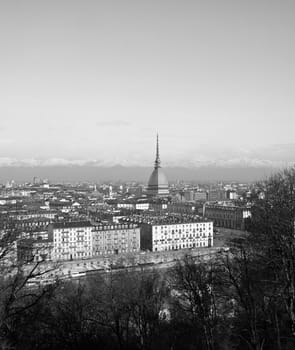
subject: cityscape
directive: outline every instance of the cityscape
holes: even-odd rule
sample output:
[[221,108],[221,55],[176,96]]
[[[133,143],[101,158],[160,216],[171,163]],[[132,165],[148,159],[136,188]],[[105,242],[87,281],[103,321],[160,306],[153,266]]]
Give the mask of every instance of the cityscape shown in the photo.
[[295,350],[295,344],[295,83],[295,2],[290,0],[192,0],[106,1],[100,0],[0,1],[0,329],[0,350]]
[[[119,298],[116,302],[121,308],[121,299],[131,287],[134,293],[134,283],[143,288],[146,283],[155,283],[155,288],[172,288],[164,293],[154,316],[164,327],[172,325],[174,307],[183,297],[181,293],[189,293],[188,298],[182,301],[184,309],[192,302],[190,293],[197,293],[196,307],[211,305],[207,298],[213,298],[220,282],[215,281],[228,270],[229,280],[240,294],[242,286],[237,287],[232,269],[240,258],[240,254],[249,254],[248,240],[261,222],[261,213],[257,216],[258,204],[266,202],[271,186],[278,186],[277,180],[284,185],[295,179],[294,168],[263,182],[240,183],[236,182],[201,183],[180,181],[168,182],[160,156],[160,139],[156,134],[154,167],[146,183],[137,182],[71,183],[53,183],[49,180],[36,177],[25,183],[17,183],[13,179],[1,185],[0,194],[2,291],[15,294],[14,298],[8,300],[6,305],[13,310],[34,309],[34,304],[38,305],[48,298],[53,287],[57,296],[65,293],[64,288],[70,288],[86,294],[84,288],[90,288],[90,294],[96,283],[107,283],[99,292],[116,293],[110,299]],[[36,342],[41,341],[46,349],[58,347],[65,342],[59,339],[58,346],[42,339],[38,333]],[[192,312],[206,323],[205,317],[212,316],[211,308],[205,315],[198,309]],[[222,309],[234,301],[231,293],[227,302],[219,300],[218,308]],[[226,311],[225,318],[230,323],[233,316],[233,305]],[[146,295],[153,304],[159,296],[159,291]],[[144,342],[154,336],[155,346],[160,346],[156,335],[149,334]],[[68,291],[64,298],[79,298]],[[108,327],[114,322],[111,317],[102,327]],[[214,343],[205,345],[205,349],[215,349]],[[175,283],[185,283],[180,286],[170,285],[171,277]],[[139,294],[137,301],[146,303],[149,299],[142,299]],[[80,339],[81,346],[90,345],[87,341]],[[113,347],[117,349],[116,340],[110,340]],[[202,336],[196,342],[202,345],[204,340]],[[224,342],[226,349],[230,342],[228,337]],[[233,266],[227,265],[230,256]],[[23,297],[26,303],[18,306]],[[195,341],[189,338],[186,346]],[[211,338],[205,338],[208,343],[215,340]],[[110,307],[108,298],[104,307]],[[36,325],[43,321],[37,317]],[[164,346],[171,343],[166,338]],[[127,303],[136,302],[131,298]],[[98,298],[106,298],[101,293]],[[176,331],[172,328],[171,335]]]
[[[145,253],[144,262],[153,263],[153,252],[170,252],[165,258],[173,262],[175,250],[195,250],[198,255],[202,248],[210,248],[214,251],[214,240],[219,228],[238,230],[246,230],[247,219],[251,217],[251,199],[256,189],[256,195],[263,196],[263,192],[258,192],[254,184],[223,183],[196,185],[181,183],[169,185],[164,170],[161,166],[158,134],[157,136],[154,169],[149,178],[147,186],[137,182],[120,184],[114,183],[94,184],[88,183],[76,184],[52,184],[46,179],[33,178],[30,183],[16,184],[12,180],[2,185],[0,203],[2,236],[12,229],[17,232],[15,252],[10,253],[15,255],[15,259],[27,263],[42,261],[51,262],[73,261],[82,262],[87,259],[96,259],[96,264],[108,269],[112,266],[112,256],[116,260],[118,255],[126,256],[126,264],[128,264],[128,254],[134,255],[143,264],[140,253]],[[76,273],[75,268],[63,272],[68,278]],[[105,265],[105,257],[110,257]],[[83,273],[88,273],[87,267]]]

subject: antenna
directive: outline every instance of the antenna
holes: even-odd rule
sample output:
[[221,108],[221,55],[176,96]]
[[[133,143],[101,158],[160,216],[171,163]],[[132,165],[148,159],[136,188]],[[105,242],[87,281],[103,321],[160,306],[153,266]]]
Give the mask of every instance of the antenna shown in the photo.
[[159,148],[159,137],[157,132],[156,150],[156,154],[155,167],[156,169],[160,167],[160,163]]

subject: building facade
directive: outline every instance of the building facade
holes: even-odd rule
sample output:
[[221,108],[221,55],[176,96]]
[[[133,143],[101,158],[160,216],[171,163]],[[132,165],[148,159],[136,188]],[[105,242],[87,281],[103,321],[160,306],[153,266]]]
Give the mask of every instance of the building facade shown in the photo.
[[52,259],[56,261],[63,260],[84,259],[91,258],[93,254],[93,246],[92,231],[93,227],[90,222],[84,221],[86,222],[76,222],[54,223],[48,226],[48,237],[52,239],[53,245]]
[[204,216],[209,219],[214,221],[214,226],[234,229],[243,230],[245,229],[245,219],[251,216],[251,212],[249,207],[242,206],[238,206],[226,204],[210,204],[206,203],[204,206]]
[[194,195],[195,202],[196,201],[203,201],[203,202],[207,200],[207,193],[204,191],[196,191]]
[[48,232],[49,239],[51,238],[53,243],[51,256],[54,261],[86,259],[102,255],[107,255],[136,252],[140,251],[140,228],[134,224],[103,224],[93,225],[89,222],[85,221],[86,222],[76,222],[56,223],[49,225]]
[[149,250],[154,252],[159,251],[166,251],[184,249],[190,248],[211,247],[213,246],[213,222],[203,219],[194,218],[190,220],[177,220],[177,222],[172,222],[168,220],[157,220],[146,222],[141,224],[141,250]]
[[211,189],[207,191],[207,200],[210,201],[221,201],[226,199],[226,192],[224,190],[216,189]]
[[105,255],[136,252],[140,251],[140,229],[137,225],[133,224],[114,224],[110,225],[100,225],[93,227],[93,256]]

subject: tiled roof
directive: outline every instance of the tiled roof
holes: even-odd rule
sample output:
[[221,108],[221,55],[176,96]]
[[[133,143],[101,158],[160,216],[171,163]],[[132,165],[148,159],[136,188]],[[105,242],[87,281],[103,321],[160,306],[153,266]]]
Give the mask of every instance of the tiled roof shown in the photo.
[[71,228],[88,227],[92,227],[93,225],[89,222],[91,221],[72,221],[74,222],[69,222],[53,223],[53,229]]

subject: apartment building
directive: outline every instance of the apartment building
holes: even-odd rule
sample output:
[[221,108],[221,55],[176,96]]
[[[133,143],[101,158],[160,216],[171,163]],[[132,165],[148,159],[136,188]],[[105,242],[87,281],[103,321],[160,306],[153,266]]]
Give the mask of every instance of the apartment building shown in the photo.
[[99,225],[93,227],[93,256],[126,253],[136,252],[140,251],[140,229],[137,225],[133,224],[113,224],[109,225]]
[[209,219],[212,220],[217,227],[221,227],[241,230],[245,230],[245,219],[251,216],[251,208],[244,206],[236,206],[231,203],[223,202],[218,203],[206,203],[204,206],[204,216]]
[[65,260],[86,259],[101,255],[107,255],[123,253],[138,252],[140,249],[140,228],[134,224],[103,224],[93,225],[88,221],[81,221],[79,222],[74,222],[54,223],[48,226],[48,238],[52,240],[53,243],[52,260],[58,261]]
[[138,217],[134,218],[134,222],[138,221],[141,228],[141,250],[149,250],[154,252],[159,251],[179,250],[180,249],[206,247],[213,247],[213,222],[195,215],[162,215],[164,216],[150,217],[146,217],[142,218]]
[[92,231],[93,227],[90,222],[86,221],[79,222],[72,222],[54,223],[49,225],[48,230],[48,237],[52,239],[53,243],[52,260],[71,260],[76,259],[91,258],[93,254],[93,246]]

